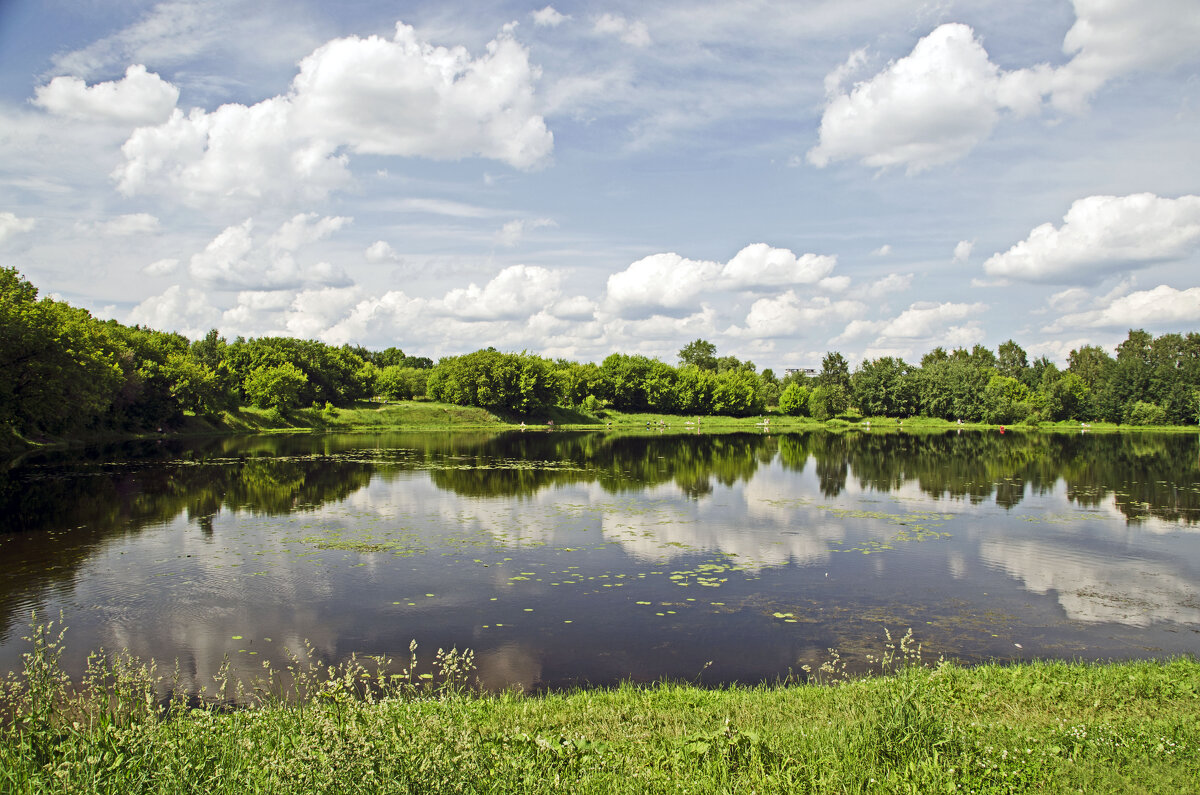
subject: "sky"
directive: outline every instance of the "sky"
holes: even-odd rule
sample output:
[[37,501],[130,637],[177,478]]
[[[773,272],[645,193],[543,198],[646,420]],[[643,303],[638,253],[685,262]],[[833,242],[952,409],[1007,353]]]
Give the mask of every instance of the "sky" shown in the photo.
[[931,349],[1016,342],[1061,364],[1081,344],[1115,347],[1133,327],[1157,333],[1200,331],[1200,9],[1195,0],[715,0],[585,3],[342,0],[0,0],[0,265],[16,268],[42,291],[102,317],[198,337],[215,327],[226,337],[284,335],[439,357],[487,347],[595,362],[614,352],[647,354],[674,364],[680,347],[699,337],[761,368],[815,367],[832,350],[854,363],[887,355],[916,362]]

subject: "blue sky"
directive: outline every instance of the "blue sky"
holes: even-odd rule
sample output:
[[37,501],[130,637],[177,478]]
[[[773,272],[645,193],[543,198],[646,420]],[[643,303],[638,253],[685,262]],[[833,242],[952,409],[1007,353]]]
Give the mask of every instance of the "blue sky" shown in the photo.
[[0,262],[16,267],[44,291],[104,316],[198,336],[214,326],[228,337],[284,334],[440,357],[487,346],[595,361],[614,351],[647,353],[673,363],[680,347],[699,336],[762,367],[814,366],[831,349],[853,361],[895,354],[914,362],[935,346],[996,345],[1009,338],[1058,362],[1080,344],[1116,345],[1131,326],[1159,333],[1200,329],[1200,13],[1193,0],[680,2],[632,3],[276,2],[272,0],[8,0],[0,4]]

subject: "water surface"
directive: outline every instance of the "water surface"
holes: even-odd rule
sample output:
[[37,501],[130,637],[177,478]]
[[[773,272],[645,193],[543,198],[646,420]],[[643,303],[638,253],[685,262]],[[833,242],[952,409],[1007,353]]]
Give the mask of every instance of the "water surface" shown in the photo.
[[668,431],[641,435],[553,432],[302,435],[139,443],[28,457],[12,464],[0,486],[0,672],[18,667],[31,612],[67,619],[69,667],[76,672],[90,649],[123,649],[170,664],[177,659],[187,687],[206,685],[226,655],[244,676],[309,643],[323,660],[339,661],[356,652],[405,658],[414,638],[426,659],[438,647],[472,648],[486,685],[536,688],[670,677],[712,682],[773,680],[824,660],[832,647],[858,665],[882,648],[884,633],[912,629],[927,655],[975,660],[1047,657],[1098,659],[1159,656],[1200,651],[1200,440],[1194,435],[1114,435],[959,432],[913,435],[880,432],[700,435]]

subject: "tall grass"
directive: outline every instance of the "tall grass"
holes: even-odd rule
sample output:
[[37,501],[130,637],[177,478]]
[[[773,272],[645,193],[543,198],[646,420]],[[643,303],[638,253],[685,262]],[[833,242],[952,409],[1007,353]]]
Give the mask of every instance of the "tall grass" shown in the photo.
[[431,670],[420,674],[415,652],[402,666],[378,659],[329,666],[301,653],[286,668],[242,685],[219,675],[208,692],[167,697],[173,676],[125,655],[93,657],[86,676],[74,686],[60,671],[61,626],[34,626],[22,671],[7,677],[0,695],[0,792],[202,793],[547,792],[1178,792],[1193,791],[1200,776],[1200,666],[1194,659],[1097,665],[1056,662],[962,668],[946,663],[923,665],[909,635],[885,648],[877,675],[849,679],[835,662],[812,674],[818,683],[708,689],[674,683],[529,696],[479,693],[471,687],[471,657],[461,652],[440,652]]

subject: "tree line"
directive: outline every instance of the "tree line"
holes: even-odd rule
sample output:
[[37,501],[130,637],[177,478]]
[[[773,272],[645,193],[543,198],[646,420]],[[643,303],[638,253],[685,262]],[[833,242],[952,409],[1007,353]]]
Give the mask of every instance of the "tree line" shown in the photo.
[[44,296],[14,268],[0,269],[0,422],[14,433],[62,435],[88,430],[149,430],[169,428],[186,414],[209,415],[247,405],[285,413],[300,407],[348,406],[372,398],[391,400],[425,398],[525,416],[561,406],[594,415],[608,408],[629,412],[748,416],[771,410],[823,420],[840,416],[927,417],[1006,424],[1069,419],[1139,425],[1196,424],[1200,419],[1200,333],[1152,335],[1133,329],[1112,355],[1096,345],[1072,350],[1065,370],[1043,357],[1031,360],[1015,341],[1006,341],[994,352],[985,347],[930,351],[917,366],[891,356],[865,360],[852,371],[841,353],[828,352],[814,377],[795,372],[782,377],[733,356],[717,356],[715,345],[699,338],[680,349],[677,366],[643,355],[613,353],[598,364],[486,349],[438,360],[408,355],[394,346],[381,351],[284,337],[226,340],[214,329],[201,339],[93,318],[87,311]]

